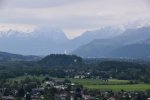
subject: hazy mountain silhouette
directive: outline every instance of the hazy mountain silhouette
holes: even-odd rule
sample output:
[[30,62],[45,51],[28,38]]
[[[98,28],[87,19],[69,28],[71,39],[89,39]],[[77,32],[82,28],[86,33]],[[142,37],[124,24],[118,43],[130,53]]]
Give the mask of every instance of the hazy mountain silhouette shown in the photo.
[[[0,39],[0,50],[3,51],[17,53],[21,54],[40,55],[46,55],[50,53],[61,53],[65,51],[64,43],[65,45],[67,41],[68,43],[68,40],[64,33],[61,30],[48,28],[47,29],[43,29],[35,30],[34,32],[30,33],[26,33],[14,31],[10,31],[12,30],[6,32],[5,31],[5,35],[2,35]],[[4,33],[1,32],[1,34],[4,34]],[[27,35],[28,34],[30,35]]]
[[31,61],[40,60],[41,58],[42,57],[34,56],[27,56],[16,54],[9,53],[5,52],[0,52],[0,61]]
[[103,28],[91,31],[87,31],[85,32],[80,36],[74,39],[73,38],[70,42],[69,40],[69,43],[67,44],[70,48],[69,52],[70,51],[74,50],[81,46],[86,44],[96,39],[107,39],[112,38],[121,34],[122,32],[123,31],[117,28],[116,29],[112,27],[105,27],[107,28]]
[[3,32],[0,32],[0,50],[3,51],[16,53],[30,55],[45,55],[55,53],[59,53],[70,52],[82,45],[86,44],[90,42],[95,39],[101,39],[114,37],[114,35],[112,34],[116,33],[120,34],[120,30],[114,29],[109,27],[92,31],[88,31],[84,33],[80,36],[74,39],[70,40],[68,39],[63,31],[59,29],[47,27],[42,27],[38,29],[37,29],[32,32],[23,32],[11,30]]
[[[73,52],[73,54],[76,54],[85,57],[136,57],[136,54],[138,58],[139,57],[143,57],[143,53],[150,52],[149,47],[149,45],[141,44],[135,44],[139,41],[146,40],[150,37],[150,28],[148,27],[141,27],[143,28],[133,29],[129,29],[124,32],[124,33],[118,36],[111,39],[98,39],[91,42],[87,44],[80,47]],[[142,52],[142,48],[144,50],[145,52]],[[140,53],[140,55],[139,55],[135,52]],[[138,49],[141,48],[140,50]],[[146,53],[145,56],[146,58]],[[128,56],[125,56],[126,55]]]

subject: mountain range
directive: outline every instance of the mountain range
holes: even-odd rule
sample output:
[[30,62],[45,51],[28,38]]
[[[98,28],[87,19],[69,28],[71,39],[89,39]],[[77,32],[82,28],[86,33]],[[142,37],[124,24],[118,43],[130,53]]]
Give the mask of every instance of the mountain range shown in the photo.
[[68,39],[63,31],[59,29],[48,27],[35,29],[34,31],[30,32],[24,32],[11,30],[5,31],[0,31],[0,51],[11,52],[18,54],[29,55],[39,55],[58,54],[67,53],[71,54],[75,54],[86,58],[89,57],[95,57],[102,58],[100,57],[113,58],[122,58],[120,57],[127,58],[133,58],[150,57],[150,47],[149,43],[150,39],[150,27],[148,26],[146,27],[127,29],[124,31],[120,29],[116,28],[109,27],[97,29],[98,30],[88,31],[85,32],[80,36],[71,40]]
[[149,57],[150,55],[150,47],[149,43],[150,37],[150,27],[144,27],[140,28],[134,29],[129,29],[124,32],[120,35],[110,39],[100,39],[94,40],[91,42],[87,44],[80,47],[72,52],[74,54],[81,55],[79,56],[86,57],[98,57],[115,58],[122,58],[120,57],[127,58],[134,58]]
[[69,51],[72,51],[83,45],[84,45],[94,40],[99,39],[107,39],[112,38],[121,34],[122,32],[122,30],[117,28],[109,27],[104,27],[106,28],[102,28],[91,31],[87,31],[82,34],[82,35],[75,38],[69,41],[68,45],[67,43],[68,47],[70,47]]
[[[3,32],[2,30],[0,33],[0,51],[11,52],[19,54],[30,55],[42,55],[55,54],[59,53],[60,54],[65,52],[69,52],[68,53],[83,45],[88,43],[93,40],[98,38],[100,39],[105,38],[112,37],[115,32],[118,31],[117,33],[119,33],[119,30],[112,29],[108,28],[99,29],[94,31],[88,31],[84,33],[80,36],[74,39],[70,40],[68,39],[63,31],[59,29],[48,27],[42,27],[35,30],[31,32],[23,32],[11,30],[5,31]],[[106,34],[108,35],[105,35]]]

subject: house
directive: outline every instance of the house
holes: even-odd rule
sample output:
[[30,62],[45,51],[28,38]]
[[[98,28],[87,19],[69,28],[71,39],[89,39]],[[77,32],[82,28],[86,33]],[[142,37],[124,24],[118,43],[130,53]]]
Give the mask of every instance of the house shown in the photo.
[[75,79],[79,79],[81,77],[79,75],[75,75],[74,77]]
[[64,90],[67,89],[67,86],[63,85],[57,85],[53,87],[60,90]]
[[48,86],[49,85],[50,86],[54,86],[55,82],[51,81],[45,81],[45,85]]
[[82,96],[83,100],[91,100],[93,98],[89,95],[84,95]]
[[10,95],[8,96],[3,96],[2,99],[5,100],[15,100],[15,97],[14,97]]

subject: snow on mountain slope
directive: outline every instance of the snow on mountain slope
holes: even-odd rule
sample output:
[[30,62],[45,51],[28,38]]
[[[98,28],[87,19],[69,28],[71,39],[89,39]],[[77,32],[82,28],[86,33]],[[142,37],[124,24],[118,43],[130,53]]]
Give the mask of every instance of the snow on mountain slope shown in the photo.
[[0,31],[0,51],[11,52],[15,53],[24,54],[31,55],[29,54],[36,55],[45,55],[51,53],[62,53],[64,52],[66,48],[64,46],[67,41],[68,43],[68,40],[64,33],[64,32],[59,29],[57,29],[49,27],[39,27],[41,28],[37,28],[32,31],[20,31],[11,29],[2,31]]

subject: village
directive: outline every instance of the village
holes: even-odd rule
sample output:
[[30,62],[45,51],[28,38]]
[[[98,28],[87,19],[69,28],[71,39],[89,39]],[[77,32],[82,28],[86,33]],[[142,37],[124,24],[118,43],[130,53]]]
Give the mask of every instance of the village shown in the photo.
[[116,92],[109,90],[94,90],[86,88],[85,89],[82,85],[75,83],[74,83],[67,79],[62,80],[55,78],[44,77],[46,78],[40,82],[40,81],[36,79],[32,79],[28,77],[27,77],[19,83],[15,81],[14,81],[13,85],[7,84],[3,85],[3,88],[0,88],[0,100],[150,100],[150,91],[131,91],[129,92],[122,90],[118,92]]

